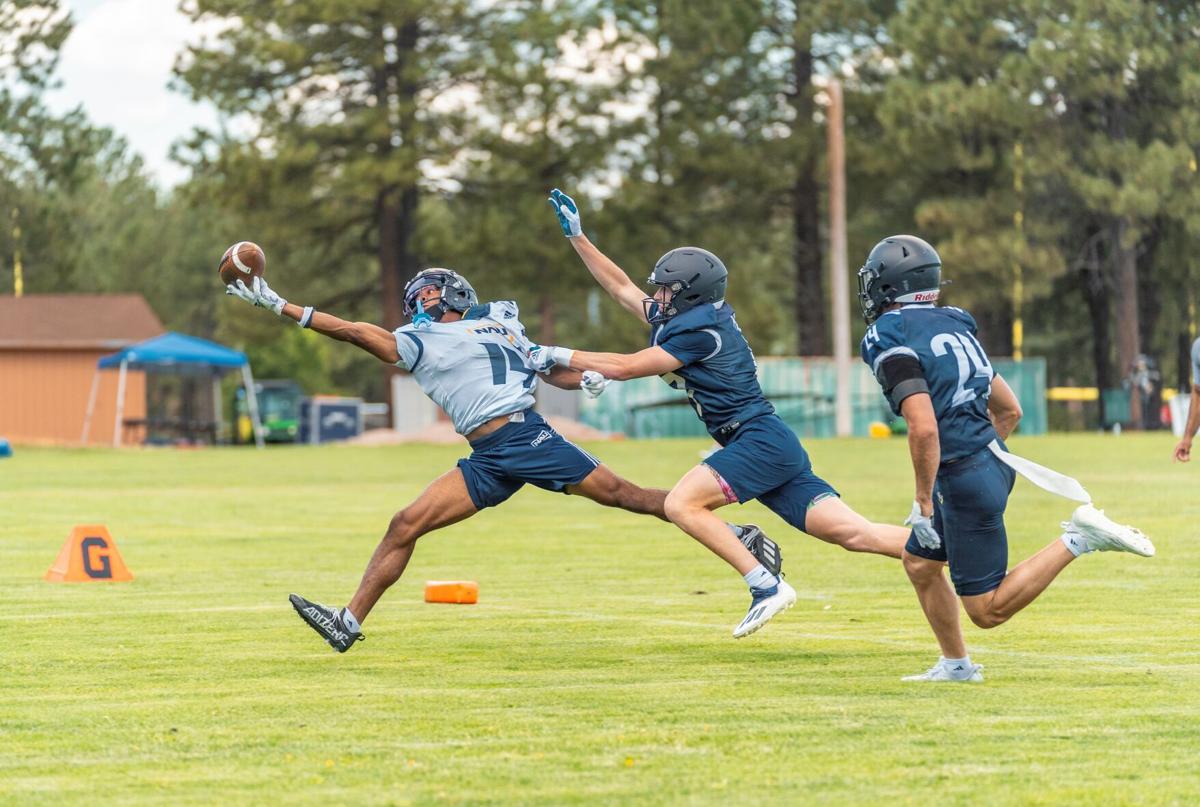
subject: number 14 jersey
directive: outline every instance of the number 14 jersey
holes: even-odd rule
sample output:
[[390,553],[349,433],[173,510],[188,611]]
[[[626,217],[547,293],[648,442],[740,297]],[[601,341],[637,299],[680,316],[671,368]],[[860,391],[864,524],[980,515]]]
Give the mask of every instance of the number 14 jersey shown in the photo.
[[459,321],[441,323],[407,324],[394,332],[400,359],[396,365],[411,372],[423,391],[448,414],[458,434],[467,434],[495,417],[525,410],[533,406],[537,375],[528,362],[529,341],[519,320],[517,304],[511,300],[474,305]]
[[[902,356],[915,357],[919,362],[928,387],[938,424],[942,462],[954,461],[977,453],[997,437],[989,416],[987,407],[994,370],[976,336],[977,327],[972,315],[959,308],[926,304],[910,304],[884,314],[868,329],[861,343],[861,357],[883,383],[883,366],[891,359]],[[899,415],[899,407],[893,404],[893,410]]]

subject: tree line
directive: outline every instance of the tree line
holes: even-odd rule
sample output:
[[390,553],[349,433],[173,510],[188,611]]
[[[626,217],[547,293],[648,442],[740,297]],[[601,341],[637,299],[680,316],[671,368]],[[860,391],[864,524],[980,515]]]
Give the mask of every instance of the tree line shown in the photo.
[[1022,353],[1047,357],[1051,383],[1119,386],[1140,353],[1157,358],[1169,383],[1184,383],[1186,346],[1196,328],[1193,247],[1200,232],[1200,10],[1193,2],[962,0],[563,0],[260,0],[183,0],[182,11],[221,30],[178,54],[174,88],[221,110],[222,126],[194,132],[176,146],[191,178],[166,192],[157,190],[124,140],[75,112],[53,116],[41,104],[71,22],[57,0],[11,0],[0,7],[0,204],[14,226],[0,227],[1,283],[10,288],[14,253],[21,251],[26,291],[138,290],[145,294],[169,326],[247,347],[260,374],[298,377],[308,387],[382,396],[384,378],[367,360],[221,303],[214,269],[226,243],[249,238],[266,247],[272,284],[282,294],[346,315],[398,326],[402,283],[425,265],[451,266],[469,277],[485,298],[516,298],[534,338],[597,348],[632,349],[646,335],[597,292],[558,233],[544,196],[556,185],[577,197],[588,233],[638,280],[669,247],[702,244],[731,267],[730,297],[757,352],[817,355],[829,353],[824,85],[837,75],[845,89],[850,270],[881,236],[912,231],[938,246],[950,281],[943,299],[975,312],[985,346],[996,356],[1014,353],[1014,323],[1023,323]]

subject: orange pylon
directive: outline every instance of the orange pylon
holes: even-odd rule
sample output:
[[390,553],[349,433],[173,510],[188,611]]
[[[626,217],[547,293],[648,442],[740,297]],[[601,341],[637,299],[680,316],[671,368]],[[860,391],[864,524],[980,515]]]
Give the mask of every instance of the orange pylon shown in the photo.
[[473,604],[477,603],[479,588],[478,583],[474,581],[427,581],[424,588],[425,602],[430,603]]
[[124,582],[133,580],[133,575],[125,565],[114,541],[104,525],[82,525],[73,527],[55,562],[45,574],[43,579],[53,582]]

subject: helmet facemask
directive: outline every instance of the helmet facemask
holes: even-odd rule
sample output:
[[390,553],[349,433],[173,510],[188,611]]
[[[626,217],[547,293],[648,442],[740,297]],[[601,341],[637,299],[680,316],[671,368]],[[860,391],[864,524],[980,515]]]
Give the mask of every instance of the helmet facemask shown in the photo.
[[667,290],[668,294],[665,299],[660,301],[654,294],[643,299],[644,314],[648,322],[652,324],[658,324],[663,323],[680,313],[675,303],[676,298],[688,288],[688,284],[678,281],[674,281],[667,283],[656,281],[652,274],[647,281],[651,286]]
[[873,284],[878,278],[878,271],[873,267],[865,265],[858,270],[859,299],[861,314],[868,325],[873,324],[883,313],[882,306],[876,304],[870,293]]
[[[465,312],[477,302],[475,291],[466,280],[456,273],[446,269],[427,269],[419,273],[407,283],[404,291],[403,312],[411,321],[416,321],[418,317],[440,321],[447,311]],[[421,292],[430,287],[436,287],[440,292],[439,297],[426,301],[420,301]]]

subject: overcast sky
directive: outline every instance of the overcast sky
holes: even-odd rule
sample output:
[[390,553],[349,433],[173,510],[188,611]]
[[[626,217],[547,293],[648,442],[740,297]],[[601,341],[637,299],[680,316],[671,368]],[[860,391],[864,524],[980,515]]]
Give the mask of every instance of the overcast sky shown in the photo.
[[122,134],[145,161],[150,172],[164,188],[184,179],[184,171],[168,159],[169,145],[198,125],[211,125],[217,118],[212,107],[193,104],[180,94],[170,91],[167,87],[175,57],[187,41],[198,38],[188,20],[177,11],[177,0],[64,0],[75,19],[75,28],[62,50],[58,74],[63,86],[47,99],[59,110],[82,104],[90,119]]

